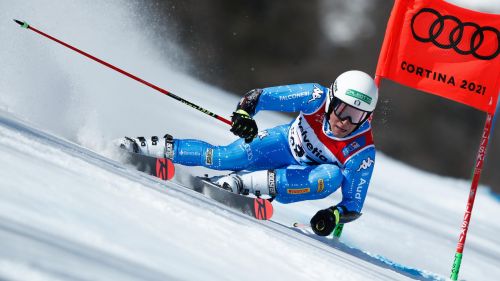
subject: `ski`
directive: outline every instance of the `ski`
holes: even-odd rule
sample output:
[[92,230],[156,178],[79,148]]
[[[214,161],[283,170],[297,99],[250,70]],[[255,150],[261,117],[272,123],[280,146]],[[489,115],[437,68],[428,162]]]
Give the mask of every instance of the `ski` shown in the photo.
[[249,197],[233,193],[223,189],[220,186],[213,183],[206,177],[194,177],[192,180],[192,184],[195,190],[218,202],[223,204],[233,209],[253,217],[259,220],[270,220],[273,214],[273,206],[269,200],[261,198]]
[[[260,220],[269,220],[273,214],[273,207],[270,201],[266,199],[249,197],[233,193],[225,190],[213,183],[206,177],[192,177],[189,186],[182,186],[196,191],[214,200],[227,206],[232,209],[248,215]],[[157,158],[127,151],[123,150],[125,163],[130,164],[140,171],[166,181],[171,180],[175,173],[175,167],[172,161],[167,158]]]
[[125,155],[125,162],[134,166],[137,170],[148,174],[154,176],[163,180],[170,180],[174,177],[175,173],[175,167],[173,163],[170,159],[166,158],[157,158],[144,155],[126,151],[121,152]]

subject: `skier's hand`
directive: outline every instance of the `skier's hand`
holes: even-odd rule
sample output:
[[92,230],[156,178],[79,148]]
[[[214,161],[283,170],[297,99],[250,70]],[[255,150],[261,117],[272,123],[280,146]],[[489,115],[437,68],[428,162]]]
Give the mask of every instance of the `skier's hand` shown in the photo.
[[339,222],[340,218],[340,214],[337,208],[332,206],[332,207],[318,211],[311,219],[310,223],[311,227],[315,234],[322,236],[326,236],[330,235],[333,231],[335,227]]
[[230,130],[234,134],[242,138],[244,138],[246,143],[250,143],[253,139],[258,133],[257,125],[255,121],[246,111],[240,109],[233,113],[231,121],[232,121],[232,126]]

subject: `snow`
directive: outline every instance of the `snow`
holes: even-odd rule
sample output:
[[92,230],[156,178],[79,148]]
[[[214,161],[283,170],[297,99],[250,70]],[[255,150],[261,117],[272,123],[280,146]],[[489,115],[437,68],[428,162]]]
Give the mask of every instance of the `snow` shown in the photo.
[[[252,280],[256,278],[276,280],[443,280],[449,277],[469,190],[470,181],[443,177],[420,171],[389,158],[379,151],[373,179],[361,219],[345,226],[341,241],[314,236],[306,229],[291,229],[293,222],[306,224],[314,212],[338,202],[338,193],[322,200],[283,205],[276,203],[273,221],[259,222],[235,212],[179,185],[189,173],[201,174],[207,169],[179,167],[175,181],[166,184],[120,164],[109,146],[112,140],[125,135],[162,135],[167,132],[182,138],[200,138],[220,145],[234,140],[227,126],[33,33],[19,28],[10,19],[17,17],[44,31],[129,71],[222,116],[230,116],[238,97],[200,82],[186,74],[190,65],[183,65],[183,51],[172,42],[160,42],[138,25],[135,2],[111,1],[104,3],[77,1],[39,1],[35,4],[0,0],[0,42],[0,62],[0,184],[0,279],[13,280]],[[500,273],[500,221],[494,216],[500,212],[500,200],[482,185],[477,195],[460,274],[462,280],[494,280]],[[260,129],[288,122],[290,117],[264,111],[257,119]],[[180,61],[161,56],[160,45]]]
[[498,0],[447,0],[447,2],[452,3],[459,6],[470,9],[488,13],[499,13],[500,11],[500,1]]
[[261,223],[229,210],[193,192],[172,184],[165,186],[158,181],[103,157],[82,147],[39,131],[4,115],[0,119],[1,187],[0,212],[1,216],[0,233],[2,240],[0,277],[16,279],[23,279],[26,273],[40,278],[70,280],[74,279],[93,280],[153,280],[174,279],[197,280],[254,280],[255,274],[242,274],[242,269],[255,269],[258,274],[274,280],[322,280],[333,277],[339,280],[361,280],[373,276],[381,280],[387,277],[402,281],[394,271],[387,271],[342,252],[336,252],[313,239],[301,241],[294,231],[268,223]]

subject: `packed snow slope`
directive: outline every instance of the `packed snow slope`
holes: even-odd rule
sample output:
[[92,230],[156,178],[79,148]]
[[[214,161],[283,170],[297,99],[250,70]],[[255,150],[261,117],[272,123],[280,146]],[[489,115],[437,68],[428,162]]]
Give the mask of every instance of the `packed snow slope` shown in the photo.
[[[275,203],[276,213],[272,222],[260,222],[235,212],[175,183],[164,183],[76,144],[34,128],[5,112],[0,112],[0,195],[0,279],[15,280],[252,280],[265,277],[271,280],[414,280],[442,280],[450,266],[461,216],[461,206],[466,197],[467,182],[442,178],[417,171],[380,154],[370,196],[361,219],[346,226],[340,242],[332,239],[315,237],[308,230],[298,231],[288,228],[295,222],[306,223],[314,212],[338,201],[338,195],[319,201],[285,205]],[[496,235],[500,229],[499,222],[490,215],[499,212],[500,205],[484,188],[479,192],[461,277],[470,280],[487,280],[499,273],[500,249]],[[180,169],[179,181],[192,169]]]
[[[408,280],[402,273],[360,258],[355,255],[337,250],[327,245],[270,222],[261,223],[216,204],[196,193],[174,184],[165,184],[76,145],[33,129],[2,114],[0,121],[1,178],[0,223],[0,277],[9,280],[231,280],[254,280],[262,275],[271,280],[324,280],[330,278],[337,280]],[[307,215],[298,209],[292,217],[287,211],[280,216],[295,219],[298,214]]]
[[[373,179],[361,219],[345,226],[341,241],[316,237],[307,230],[289,228],[294,222],[307,223],[314,213],[339,201],[338,193],[324,200],[285,205],[275,203],[275,215],[272,222],[259,222],[234,212],[178,185],[190,174],[205,173],[205,169],[179,167],[175,181],[166,184],[120,164],[110,145],[113,140],[122,136],[157,135],[168,133],[180,138],[198,138],[217,144],[225,144],[235,139],[225,125],[29,31],[20,28],[10,19],[19,18],[42,30],[223,116],[229,117],[239,98],[182,74],[190,71],[189,60],[171,38],[157,38],[152,27],[137,14],[141,7],[140,2],[114,1],[99,3],[88,1],[38,1],[34,3],[0,0],[0,63],[0,249],[0,280],[252,280],[256,278],[279,280],[441,280],[449,275],[468,195],[469,181],[440,177],[414,169],[378,153]],[[496,217],[500,210],[498,198],[485,187],[479,187],[459,278],[467,280],[495,280],[500,274],[500,221]],[[256,117],[261,129],[289,122],[290,118],[266,111]],[[498,167],[497,163],[487,163],[486,168]]]

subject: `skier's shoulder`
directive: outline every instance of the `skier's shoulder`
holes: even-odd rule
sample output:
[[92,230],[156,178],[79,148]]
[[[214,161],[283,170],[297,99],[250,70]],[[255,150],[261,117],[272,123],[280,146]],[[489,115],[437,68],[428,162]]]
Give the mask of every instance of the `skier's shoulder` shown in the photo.
[[291,84],[276,86],[268,87],[263,89],[265,93],[272,94],[282,94],[286,93],[295,94],[301,94],[301,93],[305,96],[312,93],[321,94],[328,92],[328,88],[321,85],[317,83],[298,83],[296,84]]

